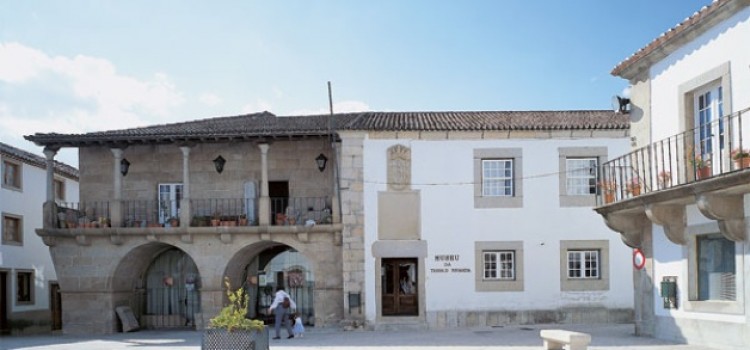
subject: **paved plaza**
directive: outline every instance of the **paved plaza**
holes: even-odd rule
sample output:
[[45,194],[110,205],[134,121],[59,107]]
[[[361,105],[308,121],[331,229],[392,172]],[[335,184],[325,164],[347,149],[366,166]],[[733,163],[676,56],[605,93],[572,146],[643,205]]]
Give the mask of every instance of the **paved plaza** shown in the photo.
[[[328,329],[313,329],[308,331],[303,338],[271,340],[271,349],[294,349],[299,348],[329,350],[355,349],[360,350],[381,350],[385,347],[389,348],[413,350],[462,349],[468,350],[491,349],[516,350],[542,349],[542,342],[539,336],[540,330],[555,328],[586,332],[592,335],[592,342],[588,349],[664,350],[668,349],[687,350],[718,350],[719,348],[692,346],[633,336],[633,325],[534,325],[452,330],[408,331],[343,331]],[[141,350],[191,350],[200,349],[201,333],[194,331],[145,331],[91,336],[46,335],[28,336],[10,336],[0,337],[0,349],[91,350],[97,349],[110,350],[136,349]]]

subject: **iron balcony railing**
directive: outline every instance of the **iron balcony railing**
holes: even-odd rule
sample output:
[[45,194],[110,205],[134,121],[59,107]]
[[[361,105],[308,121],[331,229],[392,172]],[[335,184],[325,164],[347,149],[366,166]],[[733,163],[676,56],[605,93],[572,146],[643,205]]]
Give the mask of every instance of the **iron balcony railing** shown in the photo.
[[[213,226],[257,226],[259,222],[258,217],[258,199],[230,198],[214,198],[210,199],[190,199],[190,227]],[[332,222],[330,197],[294,197],[290,198],[271,198],[270,223],[274,225],[303,225],[313,223],[318,224],[328,224]],[[120,204],[122,216],[122,227],[140,228],[153,227],[180,227],[182,200],[122,200]],[[70,229],[83,228],[99,228],[112,227],[112,202],[57,202],[57,227]]]
[[750,107],[738,112],[716,119],[692,129],[656,142],[604,163],[601,168],[598,198],[600,206],[610,204],[645,194],[699,181],[719,175],[744,169],[750,166],[750,124],[747,118]]

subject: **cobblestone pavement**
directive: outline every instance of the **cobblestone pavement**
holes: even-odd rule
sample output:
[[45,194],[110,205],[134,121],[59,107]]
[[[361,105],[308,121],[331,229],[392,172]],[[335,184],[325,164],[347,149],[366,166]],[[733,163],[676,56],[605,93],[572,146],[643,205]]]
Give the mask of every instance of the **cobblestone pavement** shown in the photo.
[[[417,331],[345,331],[325,329],[310,329],[302,338],[271,340],[271,349],[278,350],[302,348],[309,349],[332,350],[352,349],[363,350],[383,350],[384,347],[411,350],[443,350],[447,348],[453,349],[476,350],[485,349],[518,350],[543,349],[539,330],[554,328],[586,332],[592,335],[592,342],[588,349],[633,350],[720,350],[713,348],[685,345],[648,338],[633,336],[633,325],[534,325],[485,328]],[[25,336],[8,336],[0,337],[0,349],[69,350],[167,350],[191,350],[200,349],[201,333],[194,331],[143,331],[91,336],[49,335]]]

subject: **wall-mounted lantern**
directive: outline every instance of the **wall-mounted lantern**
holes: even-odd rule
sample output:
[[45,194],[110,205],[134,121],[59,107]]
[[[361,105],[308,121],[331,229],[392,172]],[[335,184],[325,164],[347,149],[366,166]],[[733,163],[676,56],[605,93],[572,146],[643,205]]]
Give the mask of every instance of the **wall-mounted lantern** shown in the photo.
[[127,159],[123,158],[120,163],[120,171],[123,176],[126,176],[129,170],[130,163]]
[[327,161],[327,157],[321,153],[315,160],[317,164],[317,166],[320,172],[323,172],[325,169]]
[[213,162],[215,166],[215,168],[218,173],[222,173],[226,161],[220,154],[218,157],[213,160]]

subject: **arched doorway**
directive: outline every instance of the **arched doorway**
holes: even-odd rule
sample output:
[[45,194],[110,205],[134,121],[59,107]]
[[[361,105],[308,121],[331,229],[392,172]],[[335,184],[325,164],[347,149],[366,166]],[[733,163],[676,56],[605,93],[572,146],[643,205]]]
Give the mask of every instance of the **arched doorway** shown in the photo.
[[251,300],[248,310],[248,317],[272,323],[272,316],[268,314],[267,309],[271,304],[277,287],[282,286],[290,295],[297,305],[297,310],[306,325],[313,325],[315,317],[314,302],[314,289],[315,281],[312,264],[304,255],[292,247],[281,244],[260,244],[246,247],[230,260],[226,276],[234,276],[241,279],[242,286],[247,290]]
[[142,278],[140,305],[142,313],[142,321],[146,327],[157,328],[195,327],[195,314],[200,312],[200,278],[197,267],[192,258],[183,251],[174,247],[170,247],[157,254],[151,262]]

